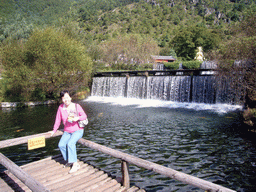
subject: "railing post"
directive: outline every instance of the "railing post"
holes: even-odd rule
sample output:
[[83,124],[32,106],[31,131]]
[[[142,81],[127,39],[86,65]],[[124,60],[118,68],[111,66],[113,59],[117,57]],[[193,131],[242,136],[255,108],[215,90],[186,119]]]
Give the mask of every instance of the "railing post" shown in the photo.
[[122,160],[121,164],[122,176],[122,181],[121,181],[123,186],[126,188],[130,188],[130,184],[129,171],[129,163],[126,163],[128,162]]
[[0,154],[0,164],[1,164],[5,167],[15,176],[21,181],[30,189],[34,192],[50,192],[50,190],[45,187],[40,183],[37,181],[22,169],[17,165],[10,160],[10,159],[6,157],[1,153]]

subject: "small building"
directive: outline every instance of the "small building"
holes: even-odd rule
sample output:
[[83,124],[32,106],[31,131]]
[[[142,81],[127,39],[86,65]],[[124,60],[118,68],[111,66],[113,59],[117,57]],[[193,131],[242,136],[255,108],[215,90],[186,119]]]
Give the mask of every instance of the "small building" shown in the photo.
[[152,56],[153,60],[154,58],[155,63],[161,63],[170,62],[174,62],[176,59],[172,56]]

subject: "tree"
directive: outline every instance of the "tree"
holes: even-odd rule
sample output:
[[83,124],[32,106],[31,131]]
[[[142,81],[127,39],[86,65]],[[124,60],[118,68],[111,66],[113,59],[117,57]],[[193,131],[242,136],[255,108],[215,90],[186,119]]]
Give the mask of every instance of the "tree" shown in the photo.
[[248,110],[244,113],[246,117],[245,118],[248,124],[256,126],[256,72],[256,30],[255,32],[256,24],[256,16],[255,12],[248,15],[242,22],[237,25],[234,25],[231,29],[232,34],[235,36],[229,41],[224,43],[221,47],[219,52],[215,52],[213,59],[217,60],[220,70],[221,75],[232,79],[232,87],[236,86],[241,87],[245,90],[245,105],[247,106]]
[[173,48],[165,47],[160,50],[160,55],[165,56],[171,56],[175,58],[176,59],[177,58],[177,54],[175,52]]
[[183,30],[175,36],[172,42],[172,43],[174,46],[175,52],[176,52],[178,57],[182,57],[186,60],[192,60],[194,57],[196,53],[196,47],[194,42],[193,41],[193,36],[194,36],[192,32],[188,30]]
[[173,45],[178,57],[182,57],[186,60],[193,60],[196,54],[196,51],[197,47],[201,46],[205,52],[206,52],[213,49],[219,45],[220,39],[219,35],[212,30],[202,27],[197,26],[195,27],[189,27],[183,28],[176,34],[171,43]]
[[2,49],[2,64],[4,68],[4,78],[6,89],[6,99],[18,101],[16,100],[27,101],[39,98],[33,98],[34,94],[39,92],[43,99],[51,98],[56,93],[65,88],[66,89],[75,90],[81,86],[87,86],[92,68],[92,61],[85,53],[86,51],[84,46],[80,43],[70,38],[59,30],[52,28],[48,28],[44,30],[37,30],[29,37],[27,41],[13,41],[5,44]]
[[108,41],[102,42],[101,46],[103,53],[103,61],[113,66],[116,63],[120,63],[133,66],[131,65],[137,66],[135,65],[142,65],[152,60],[151,55],[154,55],[158,53],[159,48],[156,41],[151,38],[152,37],[147,36],[143,36],[135,34],[130,34],[123,36],[119,36]]

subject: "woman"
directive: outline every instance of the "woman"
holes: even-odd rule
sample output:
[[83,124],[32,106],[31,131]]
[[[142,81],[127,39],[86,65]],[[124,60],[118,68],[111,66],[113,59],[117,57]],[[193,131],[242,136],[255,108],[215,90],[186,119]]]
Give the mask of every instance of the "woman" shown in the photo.
[[56,132],[60,125],[62,120],[64,127],[64,132],[59,142],[58,146],[66,163],[64,167],[72,165],[72,169],[68,172],[71,173],[76,172],[80,167],[80,166],[77,161],[77,159],[76,144],[79,139],[82,138],[84,130],[82,130],[84,129],[79,127],[78,121],[80,120],[84,120],[88,117],[87,116],[81,106],[70,101],[72,100],[68,91],[65,90],[60,93],[60,96],[62,99],[63,104],[60,105],[57,112],[55,123],[53,129],[53,131],[50,131],[51,135],[51,136]]

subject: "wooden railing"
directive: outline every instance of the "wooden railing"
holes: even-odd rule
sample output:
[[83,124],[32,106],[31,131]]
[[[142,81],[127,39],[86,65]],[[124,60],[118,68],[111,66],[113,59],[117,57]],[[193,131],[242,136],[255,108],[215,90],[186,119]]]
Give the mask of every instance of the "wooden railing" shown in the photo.
[[[130,187],[129,170],[129,164],[132,164],[142,168],[148,169],[160,174],[193,186],[197,187],[206,191],[230,192],[234,192],[234,190],[230,189],[224,187],[196,177],[177,171],[149,161],[127,154],[99,144],[93,142],[82,138],[78,142],[83,145],[92,149],[97,150],[101,152],[109,155],[116,158],[121,159],[122,163],[121,162],[122,174],[122,183],[124,187]],[[27,143],[27,140],[34,137],[45,136],[45,138],[49,138],[51,133],[44,133],[18,138],[8,140],[0,141],[0,148],[2,148],[20,144]],[[61,131],[57,131],[53,136],[59,136],[64,133]],[[2,165],[2,159],[0,162]]]
[[214,69],[180,69],[176,70],[155,70],[137,71],[114,71],[100,72],[96,72],[94,75],[94,77],[101,77],[118,76],[159,76],[178,75],[186,75],[190,76],[199,75],[213,75],[216,70]]
[[42,185],[42,184],[37,181],[23,170],[13,162],[1,153],[0,154],[0,164],[1,164],[5,167],[14,175],[21,181],[30,189],[34,192],[49,192],[51,191]]
[[[45,187],[40,183],[32,177],[8,158],[1,153],[0,154],[0,164],[1,164],[7,169],[15,176],[21,181],[30,189],[34,192],[50,192],[50,190]],[[51,134],[47,133],[43,133],[41,134],[32,135],[18,138],[17,138],[1,141],[0,142],[0,149],[21,144],[27,143],[28,141],[28,139],[32,139],[32,138],[44,136],[45,138],[49,138]],[[63,134],[63,132],[59,131],[55,134],[55,136],[59,136]]]

